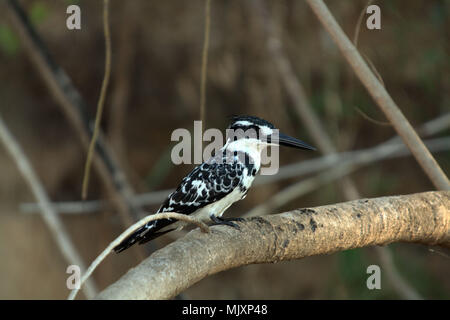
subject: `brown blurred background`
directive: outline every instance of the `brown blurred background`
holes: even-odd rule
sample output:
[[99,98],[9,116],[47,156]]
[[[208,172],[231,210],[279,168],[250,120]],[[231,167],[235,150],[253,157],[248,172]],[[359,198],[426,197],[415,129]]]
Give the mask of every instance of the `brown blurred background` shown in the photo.
[[[125,1],[111,0],[112,72],[102,126],[134,188],[138,193],[173,188],[193,167],[188,165],[175,166],[170,162],[171,132],[180,126],[191,130],[199,116],[201,55],[204,29],[204,1]],[[395,1],[374,1],[381,9],[381,30],[368,30],[363,19],[357,47],[375,66],[389,92],[414,127],[450,111],[449,24],[450,3],[446,0]],[[266,45],[266,35],[257,12],[243,1],[213,0],[211,10],[211,30],[207,76],[207,127],[225,128],[232,114],[251,114],[270,120],[287,133],[315,145],[294,111],[293,101],[288,95]],[[362,116],[358,109],[371,118],[382,122],[386,120],[321,26],[306,3],[300,0],[267,1],[267,9],[283,44],[283,48],[315,111],[339,151],[355,150],[376,145],[395,135],[393,127],[375,123]],[[74,131],[46,86],[22,44],[4,3],[0,3],[0,112],[27,155],[53,201],[79,201],[86,154]],[[374,249],[368,248],[274,264],[242,267],[206,278],[183,293],[183,298],[228,299],[359,299],[401,298],[386,277],[382,276],[382,290],[367,290],[367,266],[380,263]],[[25,213],[18,209],[21,203],[36,201],[2,145],[0,154],[0,299],[64,299],[68,294],[65,271],[67,264],[39,214]],[[88,104],[90,116],[94,118],[103,75],[105,51],[102,24],[102,1],[23,0],[21,3],[58,64],[66,71]],[[421,245],[392,244],[388,247],[400,274],[424,298],[448,299],[450,295],[449,253],[438,254]],[[409,156],[392,160],[379,161],[350,175],[363,197],[405,194],[433,190],[433,186],[413,158]],[[97,212],[61,216],[86,264],[93,260],[104,247],[125,228],[114,209]],[[92,276],[101,290],[140,261],[134,248],[119,255],[110,255]],[[345,201],[337,183],[331,183],[279,208],[278,212],[300,207],[315,206]],[[247,198],[231,207],[227,214],[238,216],[299,179],[293,178],[252,188]],[[349,37],[353,37],[358,18],[367,1],[327,1],[328,6]],[[82,10],[81,30],[69,31],[66,27],[66,9],[69,4],[78,4]],[[281,165],[321,156],[317,153],[281,149],[280,158]],[[88,199],[105,199],[105,189],[93,169]],[[450,168],[450,151],[435,153],[436,159],[447,174]],[[155,244],[160,247],[174,240],[166,236]],[[148,212],[156,210],[158,206],[150,206]],[[438,136],[450,134],[448,129]]]

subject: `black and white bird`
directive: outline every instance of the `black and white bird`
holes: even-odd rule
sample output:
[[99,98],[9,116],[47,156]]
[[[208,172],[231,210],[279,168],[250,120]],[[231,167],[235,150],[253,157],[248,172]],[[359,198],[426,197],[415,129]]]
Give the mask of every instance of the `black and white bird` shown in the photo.
[[[240,227],[231,221],[240,221],[240,218],[222,218],[223,213],[235,202],[245,198],[256,174],[260,171],[262,150],[270,145],[280,145],[309,150],[316,150],[304,142],[280,133],[270,122],[253,116],[237,116],[232,119],[227,131],[235,133],[232,137],[228,137],[226,143],[217,154],[193,169],[182,181],[176,190],[168,196],[157,212],[175,212],[188,215],[192,215],[203,220],[208,218],[212,220],[213,224],[223,224],[238,228]],[[152,221],[139,228],[114,248],[116,254],[137,243],[142,244],[147,242],[175,229],[181,229],[186,223],[170,219]]]

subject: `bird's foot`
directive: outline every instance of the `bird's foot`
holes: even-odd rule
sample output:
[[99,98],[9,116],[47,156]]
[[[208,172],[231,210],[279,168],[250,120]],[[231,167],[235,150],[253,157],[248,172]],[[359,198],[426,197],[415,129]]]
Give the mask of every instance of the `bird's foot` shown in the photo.
[[226,225],[234,228],[238,230],[240,230],[240,227],[235,223],[232,221],[238,221],[240,222],[245,220],[242,218],[223,218],[211,215],[210,217],[213,222],[212,226],[213,225]]

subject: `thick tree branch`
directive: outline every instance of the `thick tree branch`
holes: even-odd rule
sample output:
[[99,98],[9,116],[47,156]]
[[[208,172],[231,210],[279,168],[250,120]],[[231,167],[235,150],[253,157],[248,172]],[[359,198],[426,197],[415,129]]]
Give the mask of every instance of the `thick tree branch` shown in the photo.
[[191,231],[186,236],[156,252],[103,291],[97,298],[102,299],[169,299],[207,276],[239,266],[258,263],[267,263],[300,258],[366,246],[383,245],[394,242],[411,242],[450,247],[450,191],[438,191],[399,196],[365,199],[319,207],[295,210],[280,214],[263,217],[255,217],[239,223],[241,231],[223,225],[210,228],[211,232],[206,234],[198,230]]

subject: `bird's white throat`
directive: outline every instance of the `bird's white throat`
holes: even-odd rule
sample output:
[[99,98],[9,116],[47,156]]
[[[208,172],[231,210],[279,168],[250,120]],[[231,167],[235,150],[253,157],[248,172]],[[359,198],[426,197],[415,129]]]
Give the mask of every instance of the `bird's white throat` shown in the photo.
[[261,164],[261,153],[264,148],[268,146],[268,143],[262,141],[257,139],[251,138],[246,139],[239,139],[235,141],[228,139],[222,150],[242,152],[248,154],[256,168],[259,169]]

